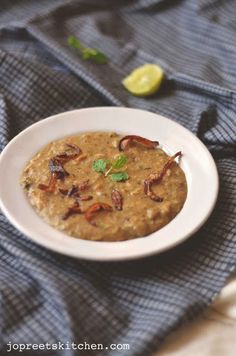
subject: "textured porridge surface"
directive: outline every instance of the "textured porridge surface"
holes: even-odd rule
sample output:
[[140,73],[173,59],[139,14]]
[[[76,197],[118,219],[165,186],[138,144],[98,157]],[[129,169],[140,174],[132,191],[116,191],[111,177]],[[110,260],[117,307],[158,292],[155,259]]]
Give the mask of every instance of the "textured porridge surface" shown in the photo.
[[[153,191],[159,196],[163,198],[163,202],[155,202],[144,194],[144,180],[152,173],[159,173],[169,157],[161,148],[149,149],[137,143],[129,147],[124,153],[127,157],[127,164],[121,169],[129,174],[129,180],[121,182],[113,182],[109,176],[105,177],[104,174],[95,172],[92,168],[93,161],[99,159],[113,160],[120,155],[118,144],[122,136],[115,133],[105,132],[91,132],[68,137],[49,143],[42,149],[28,162],[21,176],[21,183],[25,190],[31,204],[42,218],[55,228],[73,237],[92,240],[115,241],[130,239],[147,235],[159,229],[170,222],[182,208],[187,196],[187,186],[184,173],[175,161],[161,182],[153,185]],[[85,218],[84,214],[71,215],[66,221],[62,219],[66,212],[75,202],[75,198],[62,195],[58,189],[67,189],[80,184],[89,179],[88,188],[82,193],[93,196],[92,200],[79,202],[83,212],[93,203],[100,202],[113,206],[111,199],[111,191],[116,188],[123,196],[123,211],[117,211],[114,207],[111,212],[102,211],[93,216],[97,226],[91,225]],[[55,191],[51,193],[39,189],[38,184],[48,184],[50,178],[49,163],[50,159],[65,151],[67,144],[77,144],[83,152],[77,158],[69,161],[64,166],[69,175],[62,180],[57,180]]]

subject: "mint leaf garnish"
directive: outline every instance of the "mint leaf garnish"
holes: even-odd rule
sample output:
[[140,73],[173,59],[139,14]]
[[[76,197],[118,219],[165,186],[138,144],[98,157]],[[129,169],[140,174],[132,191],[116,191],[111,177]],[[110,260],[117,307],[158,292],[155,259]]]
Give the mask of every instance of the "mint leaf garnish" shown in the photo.
[[127,156],[123,155],[119,155],[113,163],[112,166],[112,168],[117,169],[119,169],[123,168],[123,167],[126,163],[128,159]]
[[108,161],[103,159],[99,159],[94,161],[92,166],[93,170],[97,172],[104,173],[106,169]]
[[122,171],[114,172],[114,170],[118,170],[125,166],[126,163],[128,159],[124,154],[120,154],[115,160],[112,164],[109,160],[101,159],[95,160],[92,165],[93,170],[99,173],[104,173],[105,177],[110,176],[111,180],[116,181],[124,181],[128,179],[129,177],[128,173]]
[[118,173],[114,173],[110,175],[111,180],[113,181],[117,181],[117,182],[121,181],[125,181],[128,180],[129,176],[127,172],[116,172]]

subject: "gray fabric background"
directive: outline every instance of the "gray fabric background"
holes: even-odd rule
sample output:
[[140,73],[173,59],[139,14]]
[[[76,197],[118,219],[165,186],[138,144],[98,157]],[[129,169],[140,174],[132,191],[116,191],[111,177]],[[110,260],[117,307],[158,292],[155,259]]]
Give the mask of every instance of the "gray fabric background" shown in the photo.
[[[236,120],[236,60],[235,27],[236,3],[232,1],[202,0],[177,1],[159,0],[120,1],[102,0],[66,1],[6,0],[1,2],[0,24],[0,144],[2,149],[11,138],[23,129],[38,120],[56,113],[76,108],[107,105],[120,105],[145,109],[162,114],[180,123],[196,134],[210,149],[216,161],[220,176],[220,193],[216,208],[210,219],[199,232],[184,244],[167,253],[138,261],[121,263],[100,263],[80,261],[50,252],[36,245],[23,236],[10,225],[4,216],[0,214],[0,344],[2,355],[7,341],[31,343],[66,341],[98,343],[130,343],[129,352],[102,351],[101,355],[110,354],[149,355],[156,350],[166,335],[175,328],[198,315],[213,299],[219,292],[236,263],[235,188],[236,173],[235,160]],[[134,68],[147,62],[160,64],[166,71],[167,80],[158,94],[150,98],[136,98],[126,92],[120,84],[122,78]],[[76,52],[67,46],[67,37],[72,34],[77,36],[84,44],[101,49],[110,58],[109,65],[100,65],[82,61]],[[43,355],[75,355],[72,350],[56,352],[43,352]],[[41,353],[30,351],[30,355],[37,355]]]

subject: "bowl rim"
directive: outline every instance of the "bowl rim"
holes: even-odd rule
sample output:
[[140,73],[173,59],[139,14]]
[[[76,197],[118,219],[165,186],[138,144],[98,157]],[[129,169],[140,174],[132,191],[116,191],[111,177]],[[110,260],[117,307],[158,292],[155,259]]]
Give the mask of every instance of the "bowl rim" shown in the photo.
[[[55,247],[54,243],[50,243],[40,240],[40,236],[35,232],[20,223],[16,216],[12,215],[5,203],[0,188],[0,207],[3,212],[11,223],[21,232],[33,241],[51,250],[73,257],[84,259],[100,261],[109,261],[128,260],[141,258],[168,250],[183,242],[197,231],[204,224],[211,214],[213,210],[217,200],[219,188],[219,179],[216,165],[212,156],[205,145],[190,131],[178,123],[166,117],[144,110],[133,108],[105,106],[103,107],[97,107],[78,109],[65,112],[54,115],[41,120],[31,125],[22,131],[9,142],[0,154],[0,171],[2,162],[12,147],[14,147],[15,143],[24,138],[25,134],[38,129],[43,126],[47,125],[51,121],[60,119],[63,120],[67,117],[77,114],[90,113],[103,110],[107,112],[122,111],[137,113],[140,112],[144,115],[150,115],[163,120],[170,125],[183,132],[190,138],[195,141],[205,154],[209,162],[209,167],[211,175],[214,176],[214,189],[207,213],[201,221],[190,231],[170,244],[152,251],[144,251],[140,250],[134,253],[126,253],[122,256],[121,254],[106,255],[106,247],[103,254],[78,253],[76,249],[69,252],[65,251],[64,247],[59,245]],[[148,239],[150,235],[156,234],[157,232],[154,233],[147,236],[124,241],[114,242],[92,241],[88,240],[76,239],[67,235],[68,238],[78,241],[85,241],[90,244],[109,245],[116,245],[120,244],[127,245],[132,247],[133,242],[142,239]],[[58,232],[59,231],[47,224],[48,228]],[[62,136],[57,137],[55,140],[69,135]],[[170,223],[158,231],[163,230]],[[94,131],[99,131],[99,129],[94,128]],[[32,156],[29,156],[28,159],[29,161]],[[2,175],[0,174],[0,184]],[[86,128],[82,131],[86,132]],[[34,211],[33,207],[30,208]]]

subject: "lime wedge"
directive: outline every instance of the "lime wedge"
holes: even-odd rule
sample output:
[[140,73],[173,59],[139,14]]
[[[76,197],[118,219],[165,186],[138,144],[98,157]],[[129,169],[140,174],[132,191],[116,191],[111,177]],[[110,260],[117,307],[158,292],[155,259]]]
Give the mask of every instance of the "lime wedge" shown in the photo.
[[157,92],[161,84],[164,77],[164,72],[160,66],[153,64],[146,64],[135,69],[126,77],[122,81],[122,83],[127,90],[134,95],[139,96],[148,96],[153,94]]

